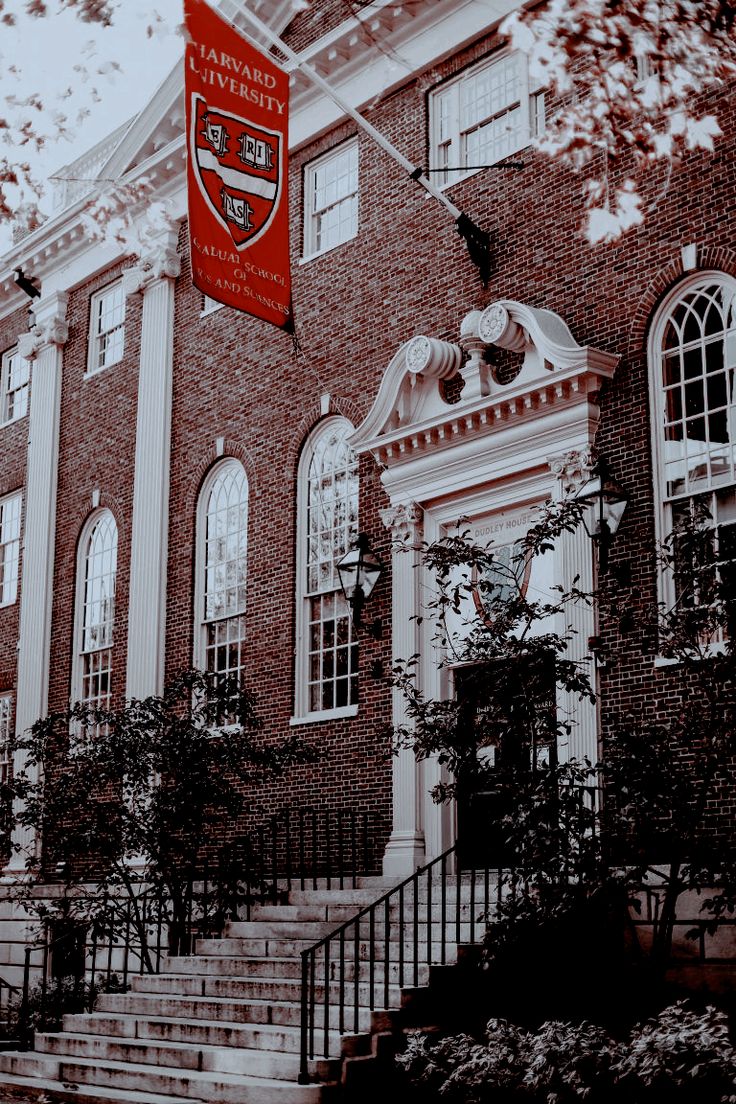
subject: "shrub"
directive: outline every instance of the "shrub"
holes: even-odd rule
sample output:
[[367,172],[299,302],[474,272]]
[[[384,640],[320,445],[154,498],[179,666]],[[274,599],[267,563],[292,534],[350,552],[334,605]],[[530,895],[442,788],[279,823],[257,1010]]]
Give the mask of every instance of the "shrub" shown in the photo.
[[657,1102],[697,1104],[736,1104],[736,1052],[729,1039],[727,1016],[712,1007],[698,1013],[680,1001],[644,1024],[638,1025],[625,1042],[614,1041],[605,1030],[589,1023],[573,1024],[549,1020],[536,1031],[529,1031],[503,1020],[489,1020],[484,1043],[467,1035],[449,1036],[434,1042],[421,1035],[412,1036],[405,1053],[396,1057],[411,1083],[422,1091],[421,1101],[431,1099],[458,1104],[510,1104],[535,1101],[539,1104],[574,1104],[577,1100],[595,1104],[653,1104]]
[[728,1019],[725,1013],[709,1005],[703,1012],[693,1011],[682,1001],[661,1011],[658,1016],[635,1028],[627,1045],[613,1069],[616,1079],[629,1094],[629,1098],[638,1101],[697,1101],[701,1103],[736,1101],[736,1051],[730,1041]]

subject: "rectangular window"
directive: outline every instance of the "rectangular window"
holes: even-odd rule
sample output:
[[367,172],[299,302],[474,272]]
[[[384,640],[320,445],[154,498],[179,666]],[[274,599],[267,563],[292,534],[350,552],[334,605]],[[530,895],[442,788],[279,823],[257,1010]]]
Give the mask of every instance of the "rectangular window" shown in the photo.
[[11,767],[10,748],[9,748],[12,731],[13,699],[12,694],[1,694],[0,699],[0,787],[7,785],[10,779]]
[[358,143],[356,139],[305,166],[305,257],[324,252],[356,236],[358,229]]
[[0,500],[0,606],[6,606],[15,603],[17,596],[20,538],[21,504],[21,495],[17,493]]
[[125,301],[122,279],[92,296],[90,316],[90,345],[88,367],[88,373],[94,373],[121,361],[124,350],[124,335]]
[[21,418],[27,413],[28,408],[30,377],[30,363],[20,355],[19,350],[15,348],[6,352],[2,358],[2,387],[0,417],[0,423],[6,424]]
[[434,179],[441,185],[451,184],[482,166],[491,165],[527,146],[532,138],[544,131],[544,92],[535,86],[530,87],[527,63],[524,54],[513,53],[473,67],[441,87],[430,96],[430,167],[435,170]]

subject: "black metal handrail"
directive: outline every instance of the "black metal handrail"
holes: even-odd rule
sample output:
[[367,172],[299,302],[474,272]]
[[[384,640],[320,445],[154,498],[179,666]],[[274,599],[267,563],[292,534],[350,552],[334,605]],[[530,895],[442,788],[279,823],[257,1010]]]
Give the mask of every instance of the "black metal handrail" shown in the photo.
[[[462,929],[462,886],[468,885],[468,942],[476,942],[476,930],[494,910],[492,874],[496,874],[496,906],[504,878],[504,870],[491,867],[462,871],[458,862],[450,863],[457,852],[456,843],[301,953],[301,1050],[299,1082],[305,1085],[309,1080],[309,1062],[316,1054],[315,1039],[320,1029],[323,1037],[322,1056],[330,1058],[330,1032],[333,1027],[342,1035],[351,1020],[354,1034],[359,1032],[360,987],[367,984],[367,1003],[370,1010],[376,1008],[376,995],[383,996],[383,1008],[388,1008],[392,967],[396,973],[398,987],[403,987],[407,980],[418,987],[420,965],[446,964],[448,943],[460,944]],[[448,869],[454,865],[455,905],[448,901]],[[321,954],[323,998],[317,1000],[318,985],[317,968]],[[346,979],[346,963],[352,958],[352,989]],[[441,915],[435,925],[432,913],[436,901]],[[366,957],[361,957],[361,942],[367,938]],[[420,915],[422,902],[426,905],[426,917],[423,923]],[[338,986],[335,1002],[331,997],[331,986]],[[419,899],[422,885],[427,893],[423,902]],[[367,966],[367,983],[363,976],[361,965]],[[317,1025],[318,1008],[322,1016],[321,1029]],[[448,940],[448,925],[455,938]],[[397,946],[392,957],[391,945],[394,941]],[[376,977],[382,968],[383,981]],[[439,885],[433,882],[439,873]],[[476,907],[483,909],[476,917]]]
[[[356,887],[358,876],[370,869],[375,857],[376,834],[373,814],[349,809],[334,810],[309,808],[284,809],[218,856],[215,862],[205,859],[200,867],[182,870],[177,893],[136,883],[90,902],[89,914],[57,918],[70,928],[54,938],[51,918],[44,919],[40,937],[26,946],[18,1019],[21,1031],[30,1040],[30,1005],[32,973],[39,977],[38,1008],[34,1012],[35,1025],[42,1030],[58,1019],[65,976],[72,978],[69,996],[73,1004],[91,1012],[99,990],[127,990],[131,974],[159,973],[164,955],[191,955],[197,939],[219,935],[228,920],[250,919],[255,904],[278,902],[291,888]],[[55,955],[64,958],[66,969],[56,967]],[[76,959],[73,970],[68,963],[71,948]]]

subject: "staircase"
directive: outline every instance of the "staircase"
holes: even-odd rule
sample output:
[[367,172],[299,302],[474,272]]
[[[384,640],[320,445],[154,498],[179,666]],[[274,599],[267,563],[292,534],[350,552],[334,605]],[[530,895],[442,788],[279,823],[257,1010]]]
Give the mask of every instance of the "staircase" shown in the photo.
[[[355,889],[292,890],[283,904],[255,906],[249,921],[230,922],[221,937],[198,940],[196,955],[164,958],[161,973],[133,976],[129,992],[100,995],[94,1013],[65,1016],[61,1033],[37,1033],[34,1052],[0,1052],[0,1092],[93,1104],[312,1104],[333,1099],[352,1065],[351,1082],[360,1064],[375,1055],[375,1032],[386,1031],[385,1003],[396,1010],[418,998],[417,986],[426,986],[432,968],[426,962],[427,941],[439,954],[439,929],[445,919],[444,961],[455,961],[458,935],[468,939],[468,902],[456,910],[455,886],[449,886],[441,912],[434,898],[429,910],[424,892],[401,905],[403,929],[399,934],[399,916],[393,903],[380,913],[380,931],[362,928],[341,962],[318,955],[312,1013],[314,1058],[309,1063],[310,1084],[299,1084],[301,1031],[301,953],[385,893],[392,883],[374,878],[359,880]],[[418,938],[424,952],[424,963],[413,964]],[[341,989],[349,1005],[338,1015]],[[324,1031],[326,1003],[330,1004],[327,1038]],[[399,987],[399,970],[403,972],[404,988]],[[330,1058],[322,1059],[326,1044]],[[386,934],[391,950],[386,957]],[[433,926],[427,931],[428,914]]]

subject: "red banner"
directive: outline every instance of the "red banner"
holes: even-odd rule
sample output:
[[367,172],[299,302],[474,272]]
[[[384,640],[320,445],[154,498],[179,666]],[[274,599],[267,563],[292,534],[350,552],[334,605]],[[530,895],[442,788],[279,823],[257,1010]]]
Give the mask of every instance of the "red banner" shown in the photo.
[[203,0],[184,0],[184,16],[188,35],[185,56],[185,83],[188,153],[188,210],[193,284],[213,299],[284,328],[291,328],[287,160],[288,156],[288,76],[268,57],[244,40]]

